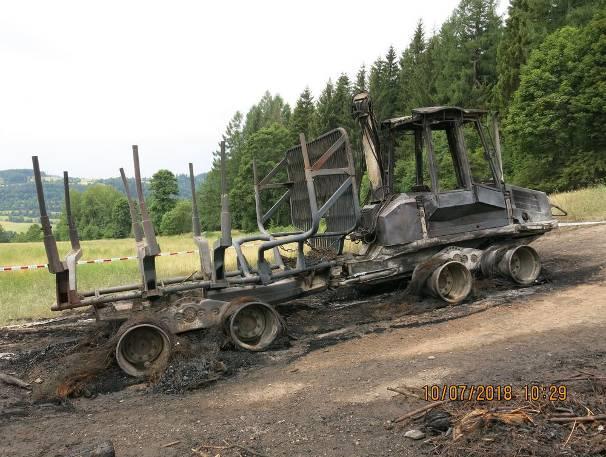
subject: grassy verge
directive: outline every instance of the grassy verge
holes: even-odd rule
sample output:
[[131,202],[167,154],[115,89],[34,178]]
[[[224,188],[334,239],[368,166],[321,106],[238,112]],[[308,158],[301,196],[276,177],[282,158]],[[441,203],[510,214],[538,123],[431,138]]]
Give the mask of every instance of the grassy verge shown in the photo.
[[[564,217],[558,217],[557,219],[563,221],[575,222],[580,221],[602,221],[606,220],[606,185],[596,186],[596,187],[561,193],[553,194],[549,196],[551,202],[559,206],[569,213]],[[554,213],[558,212],[554,209]]]

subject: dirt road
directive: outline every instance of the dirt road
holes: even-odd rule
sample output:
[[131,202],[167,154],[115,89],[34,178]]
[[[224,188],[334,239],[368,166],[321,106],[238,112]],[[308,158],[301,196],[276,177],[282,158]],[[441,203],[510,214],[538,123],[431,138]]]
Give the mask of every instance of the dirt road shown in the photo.
[[[60,408],[44,405],[30,409],[27,416],[0,417],[0,456],[30,456],[62,455],[67,448],[104,439],[113,439],[117,456],[189,456],[198,444],[224,445],[223,440],[272,456],[349,456],[418,455],[439,452],[430,444],[410,440],[403,435],[411,426],[385,426],[387,421],[424,403],[394,395],[386,387],[403,385],[421,387],[428,384],[514,384],[547,383],[574,373],[578,369],[606,373],[606,226],[594,226],[553,232],[534,244],[544,260],[544,284],[507,293],[504,285],[496,283],[479,284],[474,301],[455,307],[432,309],[432,302],[420,303],[413,314],[408,308],[393,319],[367,320],[362,325],[351,322],[342,329],[319,329],[307,343],[305,351],[272,351],[265,356],[270,363],[241,368],[236,375],[184,395],[169,395],[139,391],[137,386],[87,399],[75,399]],[[546,450],[543,455],[581,455],[572,445],[562,446],[571,428],[563,428],[547,438],[529,432],[529,448]],[[378,315],[373,303],[362,300],[355,307],[359,317]],[[226,450],[207,449],[210,456],[252,455],[240,447]],[[606,446],[606,436],[590,428],[587,432],[596,434],[596,446]],[[17,388],[0,386],[0,393],[7,399]],[[503,455],[527,455],[520,449],[503,451]],[[569,391],[586,389],[580,382],[570,383]],[[0,352],[14,351],[18,345],[7,343]],[[397,293],[389,300],[397,307]],[[5,331],[5,342],[11,340]]]

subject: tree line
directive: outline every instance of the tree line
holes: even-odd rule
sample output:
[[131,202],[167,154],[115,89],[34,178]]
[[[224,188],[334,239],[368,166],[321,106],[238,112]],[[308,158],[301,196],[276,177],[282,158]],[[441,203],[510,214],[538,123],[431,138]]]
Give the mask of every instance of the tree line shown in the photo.
[[[33,219],[37,220],[39,215],[38,205],[32,169],[14,169],[12,170],[0,170],[0,213],[13,222],[28,222]],[[48,176],[43,171],[44,190],[48,214],[58,217],[62,210],[64,197],[63,179],[59,176]],[[123,185],[120,177],[97,179],[86,179],[71,176],[70,181],[70,187],[72,191],[84,192],[91,184],[105,184],[113,187],[123,193]],[[176,174],[180,198],[191,199],[191,189],[188,174]],[[149,193],[149,182],[145,178],[142,183],[145,196]],[[194,176],[197,184],[203,181],[205,174],[203,173]],[[130,187],[134,188],[134,179],[129,178]]]
[[[71,191],[70,196],[72,215],[81,240],[125,238],[131,235],[131,221],[129,203],[124,194],[111,185],[98,183],[86,186],[84,191]],[[150,216],[159,234],[172,235],[191,231],[191,199],[179,199],[180,189],[178,177],[168,170],[162,169],[155,173],[149,181],[149,187],[147,199]],[[21,233],[5,230],[0,223],[0,243],[41,241],[43,238],[42,229],[39,224],[32,224],[25,233]],[[67,217],[64,208],[59,220],[53,228],[53,232],[58,240],[69,240]]]

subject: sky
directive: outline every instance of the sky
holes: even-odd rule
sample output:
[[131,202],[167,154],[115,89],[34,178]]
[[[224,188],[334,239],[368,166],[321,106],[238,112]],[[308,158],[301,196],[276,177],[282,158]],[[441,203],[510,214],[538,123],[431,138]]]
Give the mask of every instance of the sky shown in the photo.
[[[362,63],[369,66],[392,45],[400,52],[409,42],[418,20],[423,19],[428,35],[437,30],[456,6],[458,0],[392,1],[325,0],[285,1],[264,0],[180,1],[34,1],[23,0],[0,2],[0,169],[31,168],[31,155],[39,155],[42,170],[54,175],[68,169],[71,176],[98,178],[117,176],[120,166],[132,174],[131,144],[138,144],[143,176],[149,176],[162,167],[177,173],[187,173],[187,164],[192,161],[197,172],[207,171],[226,125],[237,109],[245,113],[267,90],[279,94],[292,106],[307,85],[317,98],[328,78],[336,79],[342,71],[353,77]],[[507,9],[502,0],[498,11]]]

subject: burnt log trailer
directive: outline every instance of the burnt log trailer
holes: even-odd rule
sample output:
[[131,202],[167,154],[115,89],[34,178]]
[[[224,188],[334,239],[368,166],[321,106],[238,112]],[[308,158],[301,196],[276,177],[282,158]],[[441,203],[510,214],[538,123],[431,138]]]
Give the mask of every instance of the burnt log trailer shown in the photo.
[[[283,329],[282,319],[272,305],[302,296],[341,287],[370,285],[390,281],[410,281],[409,290],[430,294],[449,303],[459,303],[469,295],[474,275],[502,276],[522,285],[534,283],[540,271],[539,257],[528,243],[557,226],[545,193],[504,184],[496,121],[491,134],[482,124],[486,112],[450,107],[433,107],[413,110],[412,115],[376,123],[368,94],[362,93],[353,98],[352,113],[362,129],[360,152],[354,154],[346,130],[338,128],[308,142],[304,135],[265,176],[260,177],[253,161],[254,188],[258,234],[232,239],[225,161],[225,144],[221,143],[221,237],[212,245],[202,235],[196,199],[192,199],[193,239],[199,255],[199,270],[192,276],[158,279],[154,260],[161,253],[144,199],[137,146],[133,146],[135,190],[130,189],[124,170],[120,170],[129,205],[141,279],[139,283],[81,292],[77,288],[76,266],[82,252],[70,205],[68,174],[64,173],[65,205],[71,248],[63,261],[60,257],[46,210],[38,157],[32,158],[49,269],[56,277],[56,311],[92,306],[98,321],[124,321],[117,332],[115,355],[120,368],[132,376],[145,376],[157,370],[169,358],[175,334],[221,326],[239,349],[258,351],[268,348]],[[414,181],[404,193],[394,176],[395,162],[406,140],[410,142]],[[271,232],[271,221],[288,213],[293,231]],[[367,202],[361,208],[358,189],[365,172],[370,186]],[[226,250],[234,251],[237,265],[232,271],[226,267]],[[344,251],[346,238],[361,244],[358,253]],[[257,251],[253,259],[244,254],[243,246],[252,244]],[[195,196],[193,164],[189,164],[190,182]],[[286,245],[295,255],[282,255]],[[483,165],[484,175],[476,176]],[[467,143],[474,146],[473,157]],[[471,131],[476,139],[467,138]]]

